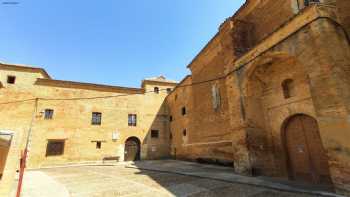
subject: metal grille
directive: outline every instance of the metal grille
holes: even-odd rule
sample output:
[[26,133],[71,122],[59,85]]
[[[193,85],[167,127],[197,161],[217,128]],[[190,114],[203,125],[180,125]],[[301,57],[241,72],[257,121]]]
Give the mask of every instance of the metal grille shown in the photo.
[[63,155],[64,151],[65,140],[64,142],[64,140],[49,140],[47,146],[46,152],[46,156],[54,156]]
[[93,112],[92,115],[92,125],[101,125],[102,113],[97,112]]

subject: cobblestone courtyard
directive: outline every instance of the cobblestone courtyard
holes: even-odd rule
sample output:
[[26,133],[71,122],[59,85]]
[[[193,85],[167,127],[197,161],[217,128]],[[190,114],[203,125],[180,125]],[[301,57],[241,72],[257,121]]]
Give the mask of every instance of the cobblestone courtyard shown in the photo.
[[[28,171],[25,178],[24,193],[24,197],[35,197],[48,196],[53,197],[58,196],[62,197],[66,196],[79,197],[105,197],[128,196],[150,196],[154,197],[161,196],[183,196],[200,197],[219,196],[221,197],[228,196],[271,197],[269,196],[288,197],[309,197],[317,195],[289,192],[284,192],[276,190],[244,184],[232,183],[215,179],[184,175],[174,172],[160,172],[174,163],[164,162],[164,164],[158,163],[158,171],[154,170],[145,170],[144,168],[151,163],[147,163],[141,165],[140,169],[137,165],[123,164],[112,166],[82,166],[55,168],[32,171]],[[186,171],[186,170],[195,169],[198,164],[188,164],[188,161],[181,170]],[[213,167],[213,171],[222,169]],[[211,171],[211,167],[206,170]]]

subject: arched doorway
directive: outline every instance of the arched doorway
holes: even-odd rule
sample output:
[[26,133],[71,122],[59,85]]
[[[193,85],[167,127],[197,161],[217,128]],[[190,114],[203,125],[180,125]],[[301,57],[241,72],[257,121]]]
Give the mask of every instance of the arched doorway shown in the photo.
[[124,160],[127,161],[135,161],[140,160],[140,140],[136,137],[131,137],[127,139],[125,143]]
[[331,185],[332,183],[330,177],[328,162],[328,158],[324,149],[319,132],[318,122],[313,118],[309,116],[301,114],[298,114],[288,119],[285,124],[283,135],[284,133],[285,146],[287,154],[287,159],[288,171],[290,179],[298,181],[321,185]]

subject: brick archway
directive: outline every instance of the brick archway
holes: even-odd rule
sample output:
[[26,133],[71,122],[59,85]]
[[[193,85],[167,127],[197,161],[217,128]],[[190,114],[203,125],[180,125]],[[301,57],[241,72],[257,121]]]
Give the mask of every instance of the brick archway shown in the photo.
[[328,158],[323,146],[319,131],[317,120],[310,116],[303,114],[297,114],[287,119],[284,124],[282,134],[282,138],[284,142],[285,149],[287,157],[287,166],[289,177],[292,180],[320,185],[325,185],[329,186],[333,184],[330,177]]

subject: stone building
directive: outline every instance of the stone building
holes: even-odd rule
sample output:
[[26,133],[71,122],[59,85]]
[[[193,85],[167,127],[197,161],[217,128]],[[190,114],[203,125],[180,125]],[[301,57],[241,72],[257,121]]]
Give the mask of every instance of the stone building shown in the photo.
[[172,155],[174,158],[231,165],[237,173],[255,176],[261,175],[293,180],[333,189],[339,193],[350,194],[350,49],[349,44],[350,22],[350,0],[247,0],[243,6],[220,26],[219,31],[187,67],[192,71],[178,84],[162,77],[146,79],[142,83],[142,88],[129,88],[54,80],[42,69],[0,64],[0,144],[0,172],[2,176],[0,187],[0,196],[8,190],[19,163],[20,152],[25,146],[31,128],[28,168],[33,168],[74,163],[93,162],[119,157],[119,160],[156,159]]
[[[0,89],[0,147],[0,172],[1,176],[0,196],[4,196],[13,185],[16,171],[19,167],[20,156],[26,144],[27,139],[29,139],[29,154],[27,162],[27,168],[34,168],[81,163],[100,162],[104,160],[113,160],[126,161],[142,159],[157,159],[169,156],[169,143],[168,118],[165,105],[163,103],[165,98],[172,90],[177,82],[168,80],[163,77],[150,78],[142,81],[142,88],[130,88],[56,80],[52,79],[43,69],[14,65],[0,64],[0,80],[2,85]],[[28,135],[30,129],[32,135]]]
[[[172,154],[175,158],[228,164],[232,163],[236,172],[241,174],[270,176],[318,185],[333,189],[340,193],[349,193],[350,189],[350,51],[349,43],[350,21],[350,2],[346,0],[323,0],[315,1],[293,0],[247,0],[243,6],[220,26],[219,31],[187,67],[191,70],[191,75],[181,82],[166,99],[169,109],[169,115],[173,117],[170,127],[172,139]],[[181,110],[185,108],[186,114]]]

